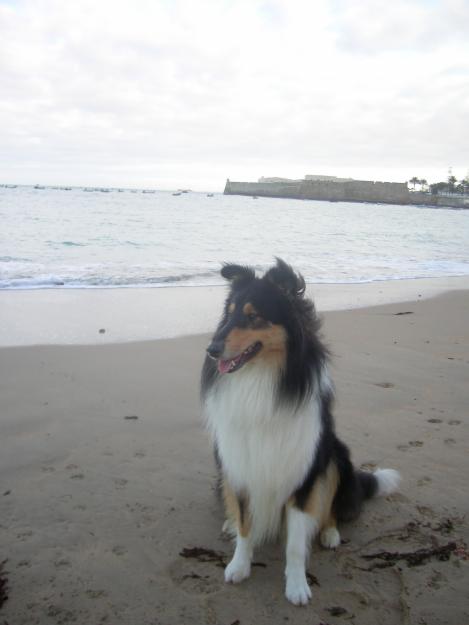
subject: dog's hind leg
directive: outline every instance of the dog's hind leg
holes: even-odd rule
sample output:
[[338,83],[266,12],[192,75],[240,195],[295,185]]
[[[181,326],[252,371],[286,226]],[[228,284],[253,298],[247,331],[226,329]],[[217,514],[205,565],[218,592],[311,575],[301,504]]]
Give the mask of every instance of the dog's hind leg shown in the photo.
[[250,576],[253,551],[251,532],[251,522],[248,507],[248,501],[246,497],[235,493],[225,480],[223,483],[223,492],[227,517],[229,522],[236,524],[236,545],[234,554],[232,559],[225,569],[225,582],[238,583]]

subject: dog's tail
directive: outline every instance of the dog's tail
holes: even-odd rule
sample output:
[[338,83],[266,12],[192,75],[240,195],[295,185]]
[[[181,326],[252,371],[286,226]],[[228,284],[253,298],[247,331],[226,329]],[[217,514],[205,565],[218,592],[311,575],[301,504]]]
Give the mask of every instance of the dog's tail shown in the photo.
[[376,469],[373,473],[360,470],[356,471],[356,476],[361,487],[364,499],[368,499],[377,496],[386,496],[394,492],[398,489],[401,479],[399,472],[393,469]]
[[335,513],[339,521],[349,521],[355,519],[359,514],[364,500],[377,496],[386,496],[394,492],[398,489],[401,479],[399,472],[393,469],[377,469],[373,472],[369,472],[355,469],[350,459],[348,450],[344,444],[336,440],[336,448],[339,452],[338,459],[340,458],[338,465],[340,480],[334,503]]

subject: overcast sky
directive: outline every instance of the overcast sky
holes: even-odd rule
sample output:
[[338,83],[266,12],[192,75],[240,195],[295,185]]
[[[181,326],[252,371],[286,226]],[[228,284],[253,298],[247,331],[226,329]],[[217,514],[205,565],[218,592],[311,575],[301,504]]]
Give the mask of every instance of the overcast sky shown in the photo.
[[0,0],[0,182],[94,185],[222,190],[227,177],[233,180],[255,180],[262,175],[297,177],[319,173],[367,179],[404,181],[415,175],[431,182],[446,178],[450,165],[458,179],[465,176],[469,168],[469,0],[31,0]]

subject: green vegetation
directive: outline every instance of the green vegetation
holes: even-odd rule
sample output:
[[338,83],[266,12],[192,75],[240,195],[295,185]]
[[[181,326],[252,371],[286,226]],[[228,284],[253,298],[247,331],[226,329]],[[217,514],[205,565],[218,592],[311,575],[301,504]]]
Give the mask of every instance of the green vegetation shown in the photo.
[[419,191],[424,192],[429,192],[433,195],[469,195],[469,171],[464,179],[462,179],[458,182],[457,178],[450,171],[446,181],[437,182],[429,185],[426,179],[420,179],[415,176],[408,180],[408,184],[412,185],[412,190],[415,191],[418,184],[420,187]]

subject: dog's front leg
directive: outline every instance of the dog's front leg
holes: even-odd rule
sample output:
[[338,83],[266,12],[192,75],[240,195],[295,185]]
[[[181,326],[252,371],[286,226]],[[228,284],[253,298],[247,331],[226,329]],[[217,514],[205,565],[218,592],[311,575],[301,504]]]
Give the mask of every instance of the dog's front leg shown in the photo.
[[250,576],[251,568],[251,563],[253,552],[250,536],[242,536],[238,529],[236,540],[236,548],[232,559],[225,569],[225,581],[227,582],[238,583]]
[[227,517],[235,523],[236,527],[236,545],[234,554],[232,559],[225,569],[225,582],[238,583],[250,576],[251,568],[251,562],[253,553],[253,549],[251,531],[251,523],[247,497],[235,494],[225,479],[223,486],[223,492]]
[[288,505],[286,513],[287,529],[286,566],[285,572],[286,578],[286,588],[285,593],[288,600],[296,605],[306,605],[311,597],[312,594],[306,578],[306,565],[313,536],[317,534],[318,528],[318,524],[317,520],[307,513],[302,511],[294,505]]

